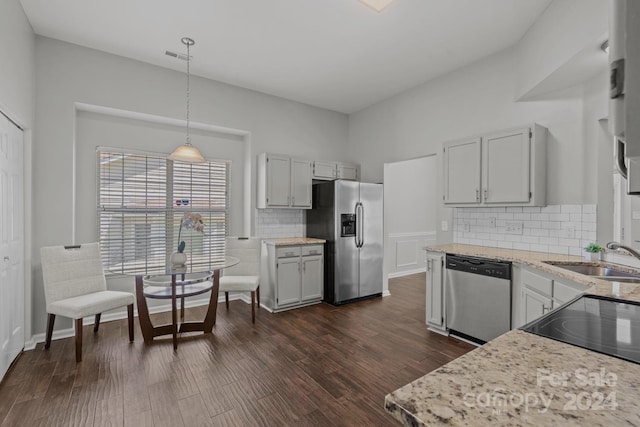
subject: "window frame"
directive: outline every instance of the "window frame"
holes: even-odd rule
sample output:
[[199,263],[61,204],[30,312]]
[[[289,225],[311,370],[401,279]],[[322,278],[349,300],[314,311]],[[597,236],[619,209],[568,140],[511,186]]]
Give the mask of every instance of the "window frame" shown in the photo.
[[[98,241],[101,245],[101,254],[106,276],[126,276],[136,274],[161,274],[166,272],[169,265],[171,254],[177,250],[176,240],[180,221],[184,212],[200,213],[204,217],[205,229],[203,236],[209,235],[209,251],[204,253],[208,260],[208,266],[219,261],[224,255],[224,242],[231,228],[231,179],[232,161],[224,159],[206,159],[210,177],[213,170],[224,169],[224,207],[211,207],[211,197],[209,197],[209,207],[178,207],[174,203],[179,197],[175,195],[177,184],[175,173],[177,169],[187,169],[191,175],[181,174],[182,181],[194,176],[194,168],[202,168],[202,164],[192,164],[169,160],[166,153],[162,153],[100,146],[96,149],[96,208]],[[105,206],[102,199],[104,182],[103,175],[104,167],[101,160],[104,154],[116,156],[120,155],[122,159],[132,156],[144,158],[146,162],[144,172],[146,184],[144,188],[148,188],[149,159],[159,163],[164,162],[164,202],[162,206],[148,207],[148,197],[144,199],[147,207],[127,207],[124,202],[119,207]],[[133,261],[125,260],[124,248],[121,251],[121,262],[116,269],[112,261],[118,258],[105,257],[105,253],[117,245],[105,244],[105,240],[115,240],[103,238],[104,225],[102,219],[105,213],[123,217],[123,224],[127,219],[142,215],[148,220],[150,216],[156,216],[155,224],[164,222],[164,262],[162,266],[157,262],[148,264],[149,250],[145,252],[145,266],[140,265],[136,257]],[[201,259],[195,262],[187,262],[187,271],[206,269],[207,261]],[[214,220],[207,224],[207,220],[216,216],[216,224],[223,223],[224,232],[222,237],[215,238],[216,233],[212,231]],[[134,237],[126,237],[125,225],[122,226],[121,239],[123,247],[130,241],[133,245],[138,241],[135,237],[135,223],[133,223]],[[195,193],[211,195],[213,187],[220,193],[220,186],[214,186],[210,180],[208,186],[199,186],[206,188]],[[125,178],[122,179],[123,187],[120,197],[124,200],[127,196],[134,197],[134,193],[127,193],[124,188]],[[188,233],[183,227],[181,240],[187,240]],[[189,180],[189,185],[193,193],[193,181]],[[190,250],[184,252],[193,252],[193,247],[186,246]],[[149,227],[153,226],[147,222],[142,223]],[[221,247],[221,251],[212,248]],[[164,215],[164,220],[158,219]],[[188,261],[193,261],[190,255]],[[126,225],[131,228],[132,223]],[[123,162],[123,175],[125,167]],[[139,191],[141,187],[135,187]]]

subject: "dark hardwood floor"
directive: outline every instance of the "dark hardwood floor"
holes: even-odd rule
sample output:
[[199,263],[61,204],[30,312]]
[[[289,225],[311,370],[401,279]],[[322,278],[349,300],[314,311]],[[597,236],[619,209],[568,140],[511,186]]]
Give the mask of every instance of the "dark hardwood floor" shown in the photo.
[[[418,274],[391,280],[390,285],[391,296],[336,307],[321,304],[277,314],[261,310],[257,313],[255,326],[251,324],[250,308],[242,301],[233,301],[229,311],[219,304],[217,322],[212,335],[193,334],[182,338],[177,353],[173,351],[170,337],[145,347],[136,319],[136,342],[129,344],[126,320],[104,323],[95,336],[92,326],[85,326],[83,361],[76,365],[73,338],[55,341],[47,352],[41,343],[35,350],[24,352],[0,386],[0,425],[5,426],[193,426],[201,425],[260,426],[308,425],[381,426],[398,424],[384,411],[383,402],[386,394],[473,349],[471,345],[427,331],[425,324],[425,275]],[[187,318],[202,318],[205,307],[187,310]],[[151,316],[155,322],[167,322],[170,316],[163,314]]]

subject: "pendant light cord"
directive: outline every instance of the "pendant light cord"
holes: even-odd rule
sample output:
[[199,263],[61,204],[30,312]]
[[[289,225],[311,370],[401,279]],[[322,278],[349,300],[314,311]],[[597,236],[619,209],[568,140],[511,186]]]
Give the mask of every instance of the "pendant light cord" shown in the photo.
[[190,43],[187,43],[187,112],[186,116],[187,128],[186,145],[191,145],[190,130]]

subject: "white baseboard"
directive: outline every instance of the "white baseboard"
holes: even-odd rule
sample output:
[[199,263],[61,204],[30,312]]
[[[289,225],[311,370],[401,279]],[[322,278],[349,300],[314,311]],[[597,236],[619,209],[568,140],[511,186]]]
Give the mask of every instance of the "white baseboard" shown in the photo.
[[414,269],[410,270],[393,272],[394,273],[389,273],[388,276],[389,279],[401,277],[415,274],[425,272],[427,268],[417,268],[419,269]]
[[[32,336],[29,340],[25,341],[24,350],[33,350],[37,344],[45,341],[45,333],[40,333]],[[116,312],[103,314],[101,318],[101,323],[117,320],[126,319],[127,315],[126,311],[120,311]],[[52,340],[55,340],[73,337],[75,334],[74,328],[68,328],[54,331],[52,335]],[[209,298],[200,298],[200,299],[185,300],[185,308],[197,307],[209,304]],[[159,306],[149,307],[149,313],[154,314],[171,311],[171,304],[167,303]],[[241,300],[250,305],[250,297],[245,294],[238,294],[230,293],[229,297],[230,301],[237,300]],[[94,325],[94,315],[83,319],[83,325]],[[225,302],[224,295],[218,297],[218,303]],[[137,309],[134,309],[134,316],[137,317],[138,315]]]
[[389,290],[383,290],[382,297],[390,296],[391,294]]

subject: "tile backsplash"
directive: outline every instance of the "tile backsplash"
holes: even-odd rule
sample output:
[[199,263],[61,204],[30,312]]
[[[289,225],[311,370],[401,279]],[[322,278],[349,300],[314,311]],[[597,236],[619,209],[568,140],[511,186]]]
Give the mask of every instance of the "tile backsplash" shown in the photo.
[[305,237],[306,228],[304,210],[300,209],[256,209],[255,222],[255,236],[263,238],[296,237]]
[[584,246],[596,241],[596,205],[551,205],[544,207],[505,207],[483,208],[454,208],[453,230],[454,242],[465,244],[573,255],[582,255]]

